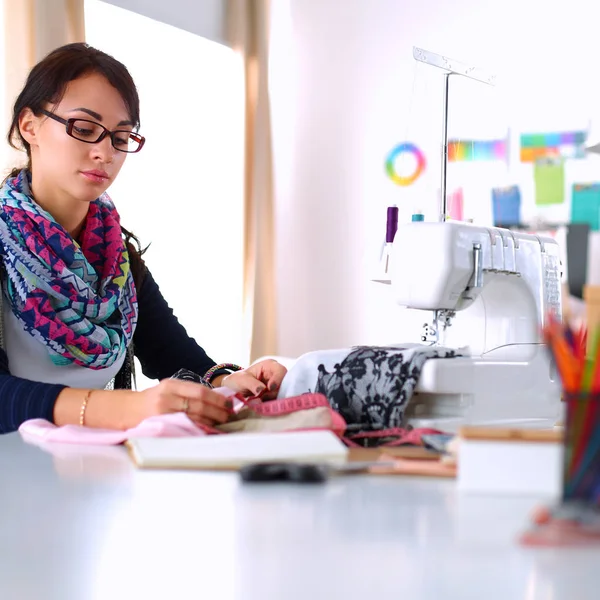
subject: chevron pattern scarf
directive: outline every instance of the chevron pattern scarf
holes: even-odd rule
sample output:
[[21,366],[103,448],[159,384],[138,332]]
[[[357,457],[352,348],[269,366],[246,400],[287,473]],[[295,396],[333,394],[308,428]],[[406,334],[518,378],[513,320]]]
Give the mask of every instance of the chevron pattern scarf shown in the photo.
[[27,332],[46,346],[53,363],[57,365],[75,364],[93,369],[108,368],[123,355],[132,339],[137,321],[137,298],[129,263],[129,257],[122,237],[119,216],[110,198],[105,194],[91,203],[81,236],[81,245],[74,241],[70,234],[36,203],[29,193],[26,170],[8,180],[0,189],[0,252],[6,275],[3,279],[3,288],[12,310]]

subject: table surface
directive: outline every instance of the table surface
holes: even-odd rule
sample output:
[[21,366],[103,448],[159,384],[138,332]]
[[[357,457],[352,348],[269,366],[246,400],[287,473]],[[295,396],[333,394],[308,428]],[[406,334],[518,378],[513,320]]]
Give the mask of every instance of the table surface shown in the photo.
[[453,481],[392,476],[346,476],[318,486],[295,486],[287,484],[243,485],[235,473],[220,473],[136,470],[122,447],[37,446],[24,442],[18,434],[0,435],[0,595],[3,600],[107,600],[159,598],[199,599],[281,600],[379,598],[510,600],[596,600],[600,593],[600,550],[525,549],[516,544],[517,535],[527,527],[530,510],[541,502],[539,498],[466,496],[457,493]]

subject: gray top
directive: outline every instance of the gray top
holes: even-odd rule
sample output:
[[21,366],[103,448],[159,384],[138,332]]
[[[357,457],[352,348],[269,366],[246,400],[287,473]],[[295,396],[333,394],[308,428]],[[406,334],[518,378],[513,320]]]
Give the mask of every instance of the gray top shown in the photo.
[[27,331],[10,308],[9,302],[5,301],[2,307],[4,322],[3,338],[12,376],[28,379],[34,377],[36,381],[66,385],[73,388],[86,388],[103,389],[112,381],[122,367],[125,360],[125,352],[113,364],[104,369],[92,369],[75,364],[63,365],[57,365],[52,362],[47,347]]
[[122,447],[92,448],[57,446],[52,451],[23,443],[18,433],[0,436],[0,598],[8,600],[144,600],[149,598],[231,600],[381,599],[388,598],[462,600],[585,600],[598,598],[600,550],[580,551],[534,550],[520,548],[514,540],[527,524],[530,511],[539,501],[531,498],[469,497],[456,494],[453,481],[404,477],[347,476],[317,487],[277,484],[248,486],[241,484],[235,473],[136,471]]

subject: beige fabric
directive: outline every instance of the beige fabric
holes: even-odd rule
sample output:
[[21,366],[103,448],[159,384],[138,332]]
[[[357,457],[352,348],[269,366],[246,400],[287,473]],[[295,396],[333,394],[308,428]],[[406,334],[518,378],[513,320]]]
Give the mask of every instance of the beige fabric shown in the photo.
[[271,130],[268,79],[269,30],[270,0],[226,0],[226,26],[225,37],[233,49],[240,53],[244,61],[246,103],[245,120],[245,158],[244,205],[245,214],[244,267],[244,313],[251,361],[263,355],[277,354],[275,283],[275,236]]
[[[5,101],[5,113],[2,121],[6,129],[12,118],[12,110],[14,102],[21,90],[31,68],[52,50],[67,43],[85,41],[84,8],[84,0],[4,0],[4,30],[3,41],[4,45],[5,75],[4,87]],[[23,156],[14,152],[8,158],[9,165],[2,165],[3,169],[23,161]]]
[[318,428],[332,429],[333,425],[331,410],[327,407],[315,407],[317,408],[296,411],[289,414],[270,417],[259,416],[250,409],[244,409],[232,417],[230,421],[216,428],[225,433],[246,432],[278,432],[305,429]]

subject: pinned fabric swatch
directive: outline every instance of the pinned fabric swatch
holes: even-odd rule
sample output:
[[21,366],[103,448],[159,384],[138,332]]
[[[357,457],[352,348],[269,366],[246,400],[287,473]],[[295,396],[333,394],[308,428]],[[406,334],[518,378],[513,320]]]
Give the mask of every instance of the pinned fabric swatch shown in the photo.
[[447,202],[448,208],[448,215],[451,220],[462,221],[464,216],[464,193],[462,188],[458,188],[452,192],[448,194]]
[[564,164],[563,160],[557,161],[550,160],[537,162],[534,167],[535,193],[535,201],[537,205],[544,205],[563,204],[565,196],[565,179]]
[[512,226],[520,224],[521,195],[519,187],[515,185],[506,187],[492,189],[493,220],[495,226]]
[[598,231],[600,228],[600,183],[591,183],[587,184],[574,184],[572,189],[571,218],[571,223],[589,223],[591,231]]

